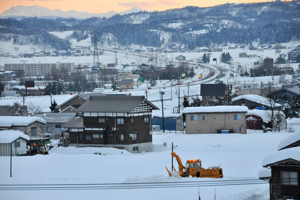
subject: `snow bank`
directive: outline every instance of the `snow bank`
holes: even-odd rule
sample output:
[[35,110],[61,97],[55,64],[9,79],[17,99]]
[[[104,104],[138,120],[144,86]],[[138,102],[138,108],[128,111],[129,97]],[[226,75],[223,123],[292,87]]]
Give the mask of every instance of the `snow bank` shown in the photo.
[[[298,141],[300,141],[300,131],[299,131],[295,133],[294,133],[290,136],[282,140],[278,145],[278,150],[280,150]],[[300,155],[300,152],[299,153]]]
[[81,148],[75,147],[59,147],[57,148],[51,149],[49,152],[49,154],[54,154],[71,155],[75,155],[73,154],[80,155],[86,154],[89,155],[95,154],[98,155],[114,155],[127,154],[131,154],[127,151],[114,148],[110,148],[84,147],[79,147]]
[[265,167],[266,167],[274,163],[282,161],[288,159],[292,159],[300,162],[300,147],[293,147],[295,148],[290,148],[280,151],[279,151],[268,156],[263,159],[262,165]]

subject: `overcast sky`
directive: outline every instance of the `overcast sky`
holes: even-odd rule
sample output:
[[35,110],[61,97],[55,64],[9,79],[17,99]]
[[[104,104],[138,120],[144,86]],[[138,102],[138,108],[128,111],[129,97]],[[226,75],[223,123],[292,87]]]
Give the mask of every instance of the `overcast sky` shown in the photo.
[[[191,6],[206,7],[218,5],[226,3],[241,3],[262,2],[266,2],[267,0],[0,0],[0,13],[13,7],[18,5],[29,6],[36,5],[46,7],[50,9],[59,9],[65,11],[74,10],[84,12],[82,11],[86,11],[92,13],[105,13],[111,11],[120,12],[128,10],[134,7],[150,11],[159,11],[176,8],[181,8],[187,6]],[[268,0],[273,1],[275,0]]]

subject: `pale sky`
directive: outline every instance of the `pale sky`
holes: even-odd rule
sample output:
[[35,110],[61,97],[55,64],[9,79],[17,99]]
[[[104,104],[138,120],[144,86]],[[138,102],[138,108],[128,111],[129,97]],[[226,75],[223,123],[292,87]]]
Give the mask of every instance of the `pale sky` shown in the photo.
[[[18,5],[29,6],[36,5],[49,8],[50,9],[59,9],[65,11],[74,10],[83,12],[86,11],[92,13],[105,13],[111,11],[120,12],[128,10],[134,7],[150,11],[161,11],[169,9],[177,8],[181,8],[187,6],[191,6],[206,7],[218,5],[226,3],[243,3],[260,2],[264,2],[269,1],[267,0],[0,0],[0,13],[13,7]],[[274,0],[268,0],[273,2]]]

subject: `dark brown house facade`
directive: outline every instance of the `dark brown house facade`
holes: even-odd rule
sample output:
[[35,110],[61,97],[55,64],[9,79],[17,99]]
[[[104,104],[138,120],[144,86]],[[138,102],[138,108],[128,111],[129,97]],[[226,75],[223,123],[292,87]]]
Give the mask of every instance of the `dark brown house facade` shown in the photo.
[[278,200],[295,199],[299,200],[300,198],[300,161],[289,158],[267,165],[271,168],[270,190],[270,200]]
[[133,152],[151,151],[152,147],[151,123],[152,111],[153,110],[158,108],[142,96],[112,95],[106,96],[91,96],[90,99],[77,110],[79,117],[74,118],[62,127],[67,128],[69,135],[71,145],[80,146],[97,146],[114,147],[127,150]]
[[300,139],[300,133],[294,133],[293,135],[285,139],[279,143],[278,147],[279,151],[267,157],[263,162],[263,166],[271,169],[271,177],[268,178],[270,183],[270,200],[285,200],[289,199],[298,200],[300,199],[300,147],[299,143]]

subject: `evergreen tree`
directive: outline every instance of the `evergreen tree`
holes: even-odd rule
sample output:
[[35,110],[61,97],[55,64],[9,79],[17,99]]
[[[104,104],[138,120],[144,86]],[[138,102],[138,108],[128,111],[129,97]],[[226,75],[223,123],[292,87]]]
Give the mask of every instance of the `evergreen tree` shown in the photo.
[[230,62],[232,58],[231,57],[229,53],[224,53],[226,52],[222,53],[221,58],[221,62],[226,63]]
[[45,94],[47,95],[54,94],[52,95],[60,94],[62,91],[62,87],[60,83],[58,82],[52,82],[54,83],[50,83],[46,86],[45,90]]
[[204,54],[202,58],[202,61],[205,63],[209,63],[210,62],[210,58],[209,55]]
[[283,57],[279,56],[276,60],[276,62],[274,63],[278,64],[282,64],[286,63],[286,61]]
[[187,97],[185,96],[184,95],[183,107],[189,107],[190,105]]

